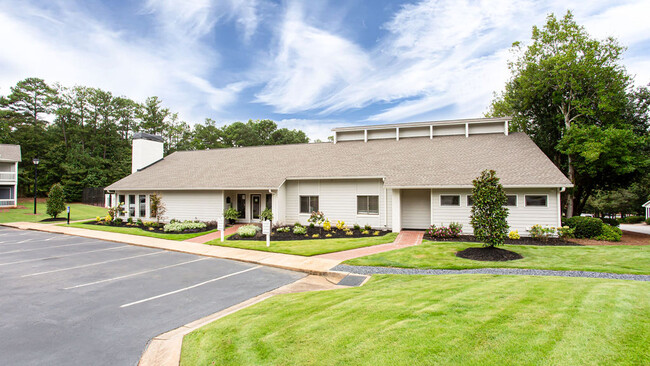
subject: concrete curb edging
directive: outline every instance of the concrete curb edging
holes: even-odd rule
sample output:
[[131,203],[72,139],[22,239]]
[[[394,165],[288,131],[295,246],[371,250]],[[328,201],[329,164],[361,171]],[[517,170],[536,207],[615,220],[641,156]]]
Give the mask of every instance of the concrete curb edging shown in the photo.
[[189,323],[178,328],[154,337],[149,343],[138,364],[140,366],[178,366],[180,362],[182,344],[184,336],[197,329],[224,317],[280,294],[314,291],[320,291],[336,289],[346,287],[333,284],[326,277],[310,275],[297,281],[268,292],[264,293],[240,303],[215,313]]

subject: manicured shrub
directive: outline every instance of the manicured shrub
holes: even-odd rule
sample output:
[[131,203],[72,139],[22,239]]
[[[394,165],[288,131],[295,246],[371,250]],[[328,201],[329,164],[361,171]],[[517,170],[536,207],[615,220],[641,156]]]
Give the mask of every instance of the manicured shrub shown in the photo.
[[442,226],[431,225],[428,231],[427,230],[427,235],[436,238],[452,238],[457,237],[461,234],[462,230],[462,224],[454,222],[450,222],[449,226],[440,225]]
[[146,227],[150,227],[155,228],[159,226],[159,223],[158,223],[154,221],[144,221],[143,220],[142,225]]
[[261,232],[261,228],[255,225],[246,225],[238,228],[237,233],[240,237],[254,237],[260,230]]
[[51,188],[48,194],[48,198],[46,204],[46,213],[53,218],[57,218],[58,215],[65,210],[64,193],[63,187],[59,183],[55,183]]
[[313,233],[312,238],[319,238],[319,234],[314,234]]
[[293,231],[293,233],[299,235],[303,235],[307,233],[307,229],[305,227],[301,226],[294,226]]
[[370,234],[369,230],[364,230],[360,233],[364,235],[368,235]]
[[373,236],[378,236],[380,233],[380,231],[374,231],[373,234]]
[[546,241],[550,237],[554,235],[556,231],[554,227],[544,227],[538,224],[536,224],[528,230],[531,237],[534,238],[542,239]]
[[559,237],[563,239],[574,238],[575,236],[575,228],[571,228],[568,226],[565,226],[557,228],[557,233]]
[[350,236],[354,235],[352,234],[354,233],[350,230],[346,230],[348,231],[345,231],[345,235]]
[[514,230],[509,232],[508,237],[509,239],[516,240],[520,239],[520,233],[519,235],[518,230]]
[[509,227],[507,222],[508,210],[506,206],[507,198],[499,179],[494,170],[484,170],[480,176],[473,180],[473,185],[472,196],[474,203],[471,210],[471,224],[474,230],[474,235],[487,247],[491,247],[504,244],[505,239],[507,236]]
[[260,215],[260,218],[263,220],[272,221],[273,219],[273,214],[271,209],[269,208],[265,208]]
[[621,223],[628,224],[634,224],[643,222],[645,218],[644,216],[630,216],[623,218],[619,219],[620,224]]
[[645,220],[645,223],[648,225],[650,225],[650,216],[649,218]]
[[620,222],[616,219],[610,218],[601,218],[602,222],[609,225],[617,227],[620,226]]
[[354,231],[355,230],[359,230],[361,229],[360,225],[355,223],[353,226]]
[[602,233],[598,236],[596,238],[597,240],[617,242],[621,241],[622,235],[622,230],[616,227],[602,223]]
[[345,230],[346,228],[345,222],[341,220],[338,220],[336,224],[336,228],[339,230]]
[[315,229],[315,224],[314,223],[310,223],[309,226],[309,228],[313,229],[314,227]]
[[329,220],[326,220],[323,224],[323,229],[326,231],[330,231],[331,229],[331,224]]
[[230,221],[228,222],[233,222],[239,218],[241,213],[232,207],[230,207],[224,211],[224,219]]
[[332,237],[332,234],[331,233],[327,233],[325,236],[325,237],[330,238]]
[[204,229],[208,226],[204,223],[191,221],[187,220],[189,221],[177,222],[171,223],[164,225],[163,232],[177,232],[175,233],[183,232],[187,230],[197,230]]
[[372,227],[368,224],[367,223],[364,227],[364,229],[370,231],[368,230],[372,230]]
[[286,233],[291,231],[290,227],[280,227],[275,230],[278,232]]
[[598,218],[578,216],[574,216],[565,220],[565,225],[571,228],[575,228],[574,234],[576,238],[594,238],[598,236],[602,233],[602,226],[603,222]]

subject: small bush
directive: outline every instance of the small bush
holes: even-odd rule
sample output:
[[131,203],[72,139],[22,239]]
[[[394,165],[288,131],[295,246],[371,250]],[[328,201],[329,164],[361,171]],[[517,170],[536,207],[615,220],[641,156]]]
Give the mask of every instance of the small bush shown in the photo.
[[163,227],[164,232],[183,232],[187,230],[195,230],[204,229],[208,226],[206,224],[201,222],[187,221],[177,222],[167,224]]
[[133,218],[131,217],[130,216],[127,220],[127,224],[133,224]]
[[309,228],[313,228],[311,229],[315,228],[315,224],[314,223],[310,223],[309,226]]
[[58,215],[65,210],[64,193],[62,185],[56,182],[51,188],[48,194],[48,198],[46,204],[46,213],[53,218],[57,218]]
[[291,231],[290,227],[280,227],[276,229],[276,232],[279,232],[286,233]]
[[575,230],[574,234],[576,238],[594,238],[598,236],[602,233],[602,221],[598,218],[578,216],[574,216],[565,220],[565,225],[570,228],[574,228]]
[[346,230],[348,231],[345,231],[345,235],[350,236],[354,235],[352,234],[354,233],[350,230]]
[[621,241],[622,236],[622,232],[619,228],[609,225],[603,223],[602,226],[602,233],[598,236],[596,238],[597,240],[617,242]]
[[534,225],[529,229],[529,233],[532,238],[536,238],[546,240],[550,237],[554,235],[556,231],[554,227],[544,227],[538,224]]
[[427,232],[428,235],[435,238],[452,238],[457,237],[461,234],[462,230],[462,224],[454,222],[451,222],[448,227],[441,225],[442,226],[431,225],[430,229]]
[[263,210],[260,216],[260,217],[262,220],[271,221],[273,220],[273,214],[271,209],[269,208],[267,208]]
[[331,235],[333,234],[329,233],[325,235],[325,237],[330,238],[333,236]]
[[294,226],[293,231],[293,233],[299,235],[303,235],[307,233],[307,231],[305,227],[301,226]]
[[368,235],[370,234],[369,230],[364,230],[360,233],[364,235]]
[[142,224],[143,226],[148,227],[155,228],[159,226],[159,224],[157,222],[153,221],[143,221]]
[[634,224],[643,222],[645,218],[644,216],[630,216],[623,218],[619,219],[620,224],[621,223],[628,224]]
[[645,223],[648,225],[650,225],[650,216],[649,218],[645,220]]
[[224,219],[231,221],[238,219],[240,216],[240,212],[235,209],[232,207],[231,207],[224,211]]
[[314,234],[313,233],[312,238],[319,238],[319,234]]
[[323,213],[319,211],[315,211],[313,212],[312,212],[308,220],[311,224],[310,227],[314,227],[312,225],[318,225],[322,224],[325,220],[325,217]]
[[374,231],[373,234],[373,236],[378,236],[380,233],[380,231]]
[[364,227],[364,229],[368,231],[372,230],[372,227],[370,225],[366,224]]
[[568,226],[565,226],[557,228],[557,233],[559,237],[563,239],[574,238],[575,236],[575,228],[571,228]]
[[330,231],[331,229],[331,224],[329,220],[326,220],[323,224],[323,229],[326,231]]
[[261,232],[261,228],[255,225],[246,225],[238,228],[237,233],[240,237],[254,237],[260,230]]
[[359,224],[354,224],[353,227],[354,230],[360,230],[361,228]]
[[339,230],[345,230],[346,228],[345,222],[340,220],[336,222],[336,228]]
[[520,233],[519,235],[518,230],[514,230],[509,232],[508,237],[509,239],[516,240],[520,239]]

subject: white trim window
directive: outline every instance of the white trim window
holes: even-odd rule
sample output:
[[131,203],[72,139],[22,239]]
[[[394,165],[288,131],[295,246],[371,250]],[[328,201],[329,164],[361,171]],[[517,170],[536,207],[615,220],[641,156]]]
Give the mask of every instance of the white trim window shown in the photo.
[[358,195],[357,198],[357,215],[379,215],[379,195]]
[[315,212],[319,211],[319,196],[302,196],[301,194],[300,199],[300,213],[303,214],[312,214],[310,213]]
[[441,195],[440,198],[440,205],[443,206],[460,206],[460,195]]
[[548,207],[548,196],[546,195],[525,195],[525,206],[528,207]]

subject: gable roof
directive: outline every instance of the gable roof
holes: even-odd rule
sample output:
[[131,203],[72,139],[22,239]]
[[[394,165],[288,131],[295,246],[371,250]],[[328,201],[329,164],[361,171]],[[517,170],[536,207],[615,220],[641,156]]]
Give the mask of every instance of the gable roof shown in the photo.
[[0,144],[0,162],[21,162],[21,150],[20,145],[6,144]]
[[339,143],[323,143],[265,146],[175,152],[147,168],[134,173],[110,185],[107,190],[188,190],[211,189],[277,189],[286,179],[326,179],[370,177],[383,178],[386,188],[400,188],[471,187],[472,181],[483,169],[494,169],[505,187],[568,187],[572,185],[564,175],[545,155],[528,136],[522,133],[463,136],[453,136],[391,140],[359,141]]
[[648,201],[641,206],[643,207],[650,207],[650,201]]

